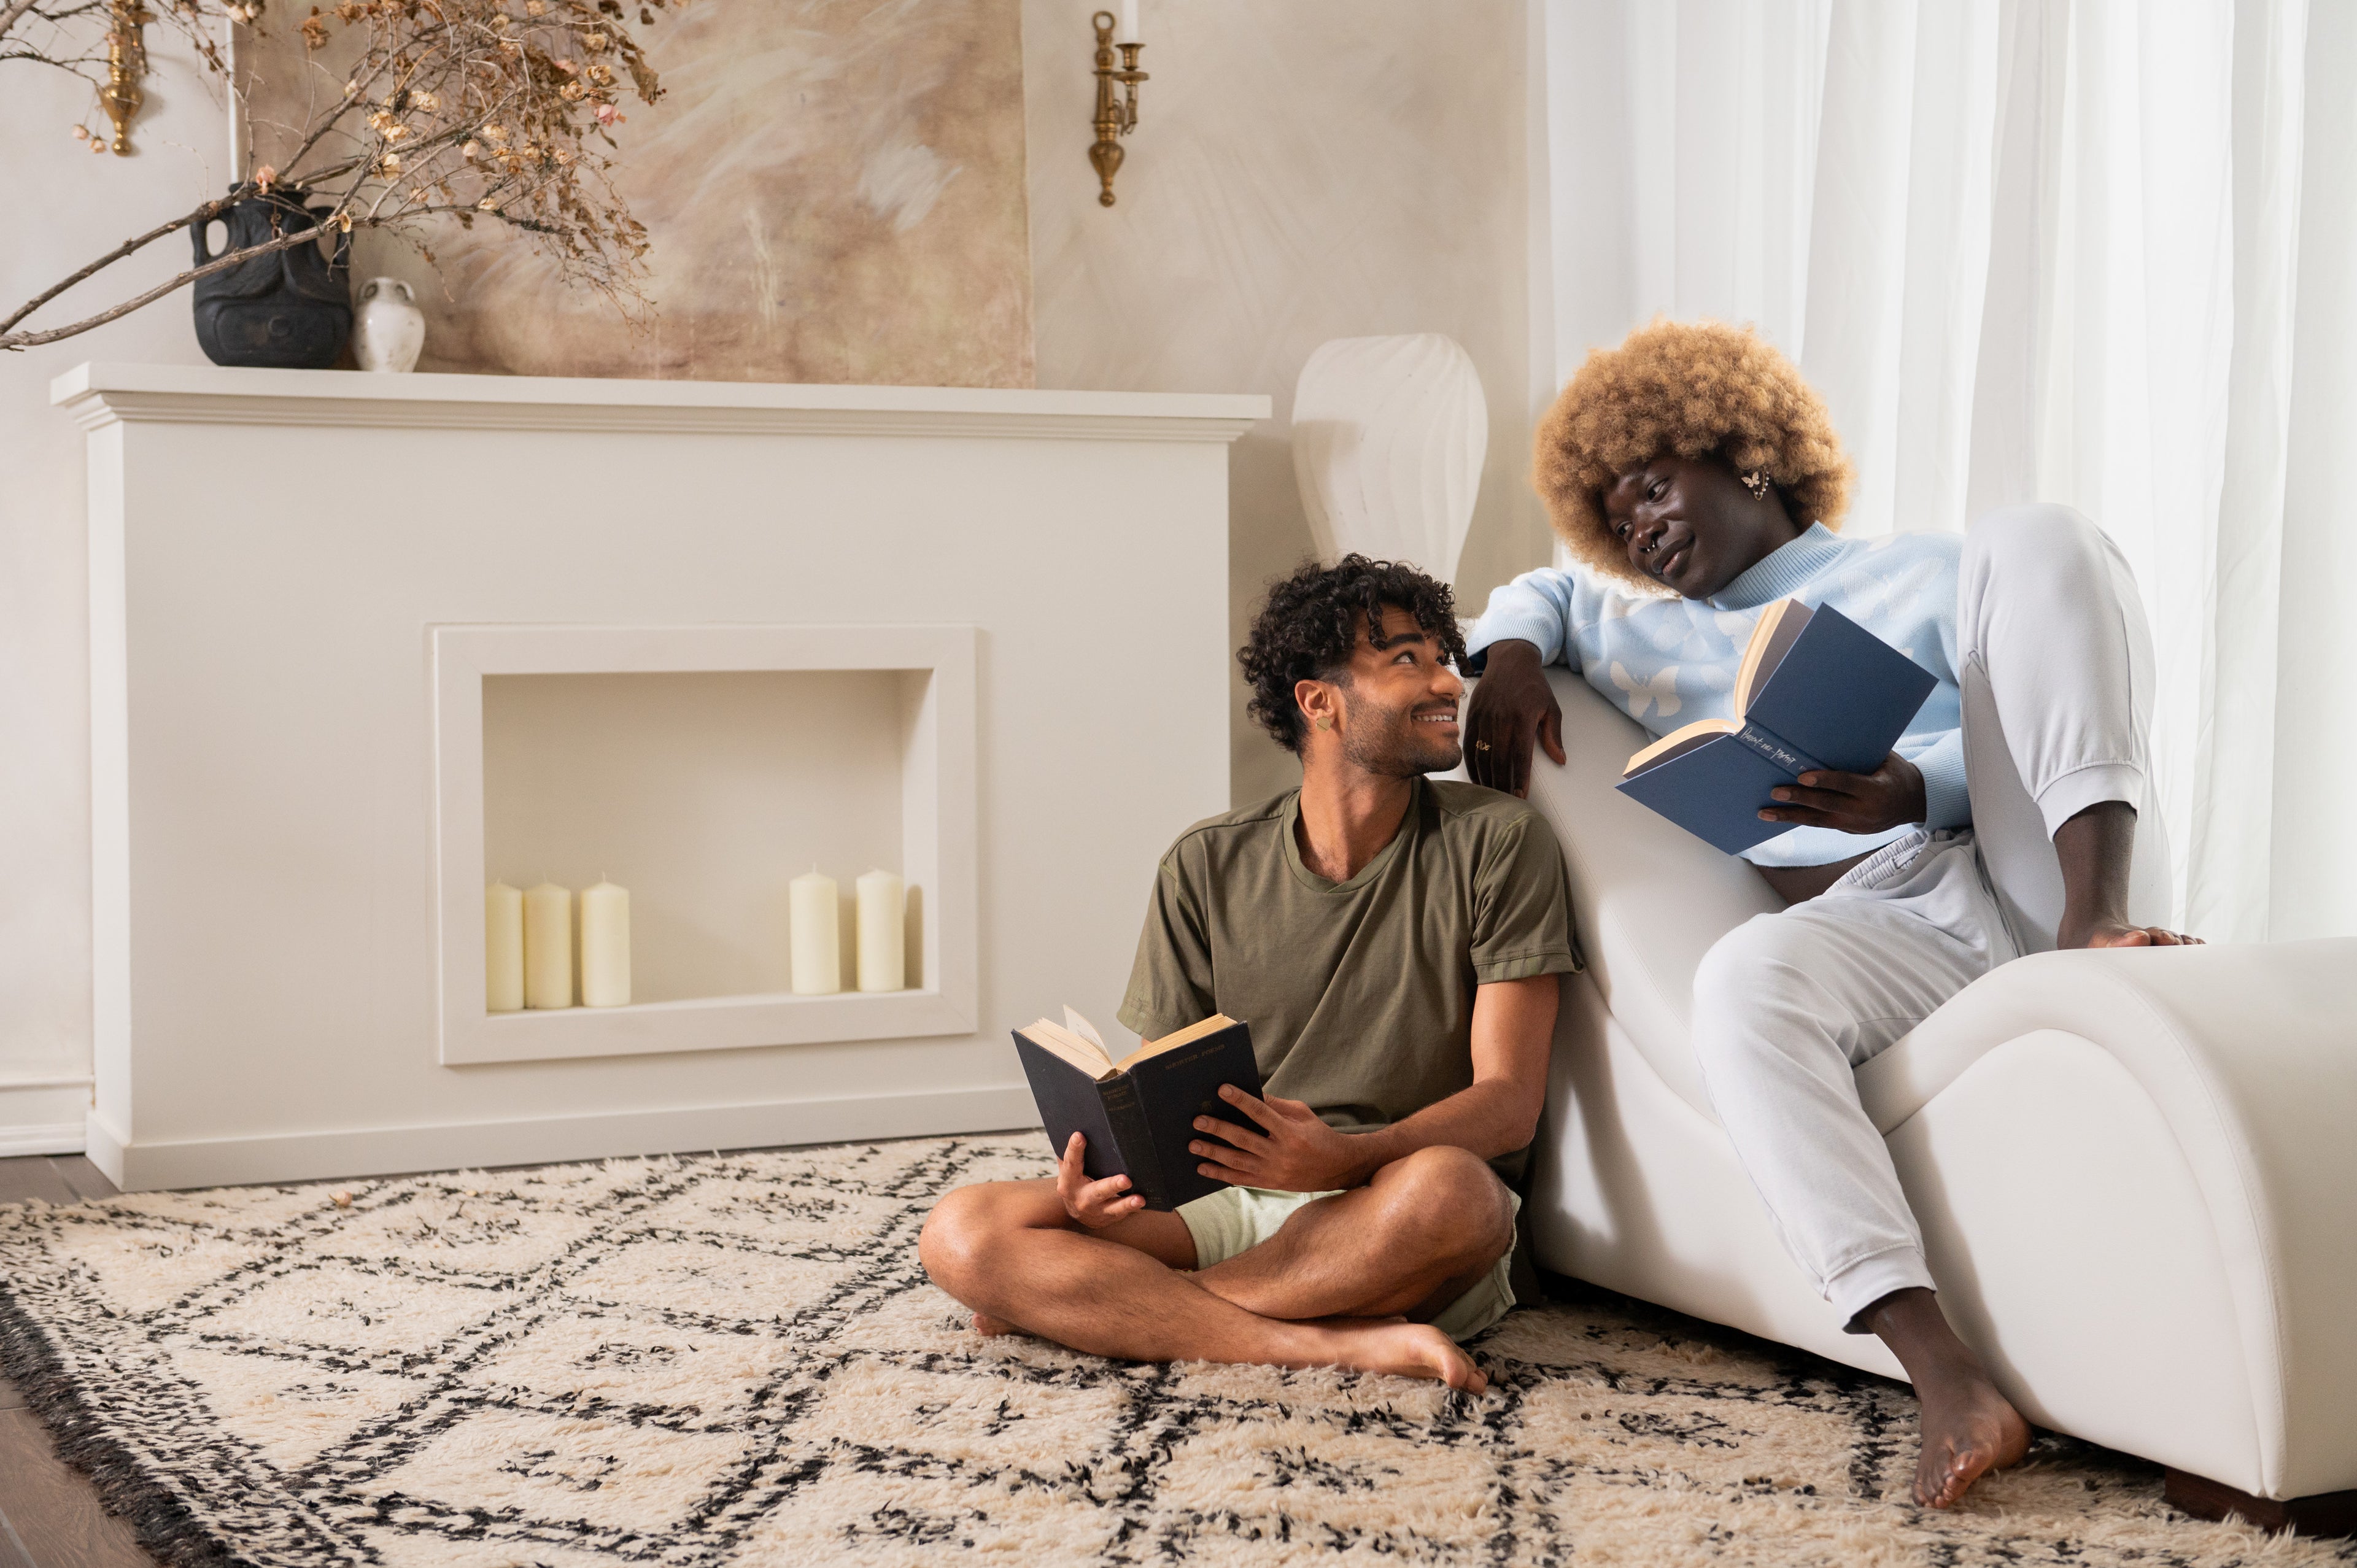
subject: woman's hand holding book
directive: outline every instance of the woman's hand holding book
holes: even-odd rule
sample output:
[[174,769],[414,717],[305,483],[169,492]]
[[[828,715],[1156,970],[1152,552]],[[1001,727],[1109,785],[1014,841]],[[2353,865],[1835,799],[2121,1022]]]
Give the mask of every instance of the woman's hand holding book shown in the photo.
[[1868,834],[1921,822],[1928,811],[1923,775],[1914,764],[1892,751],[1872,773],[1860,774],[1815,769],[1800,775],[1795,783],[1770,790],[1771,805],[1758,812],[1761,820],[1796,825],[1822,826],[1854,834]]

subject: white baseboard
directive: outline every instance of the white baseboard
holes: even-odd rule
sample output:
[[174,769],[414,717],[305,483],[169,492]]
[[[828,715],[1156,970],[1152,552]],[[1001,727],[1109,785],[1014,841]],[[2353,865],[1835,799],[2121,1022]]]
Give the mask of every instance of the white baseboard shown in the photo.
[[83,1120],[90,1094],[86,1079],[59,1079],[0,1084],[0,1157],[82,1153],[84,1144]]
[[80,1154],[85,1147],[85,1129],[81,1122],[70,1122],[0,1125],[0,1157]]
[[1028,1088],[1019,1084],[997,1088],[482,1122],[385,1128],[171,1143],[128,1143],[93,1113],[86,1126],[89,1155],[120,1188],[128,1191],[325,1180],[414,1172],[1002,1130],[1039,1125]]

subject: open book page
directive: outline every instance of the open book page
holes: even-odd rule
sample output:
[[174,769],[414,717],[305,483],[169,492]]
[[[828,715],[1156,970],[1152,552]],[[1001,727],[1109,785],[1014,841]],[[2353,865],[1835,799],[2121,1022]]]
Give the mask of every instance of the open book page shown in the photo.
[[1065,1026],[1073,1034],[1087,1041],[1111,1062],[1111,1055],[1099,1032],[1091,1023],[1068,1004],[1063,1008]]
[[1813,610],[1797,600],[1787,598],[1771,605],[1761,616],[1748,644],[1735,689],[1736,709],[1738,716],[1744,714],[1810,621]]
[[1631,757],[1624,770],[1624,779],[1672,759],[1719,736],[1734,733],[1741,728],[1741,720],[1708,719],[1687,725],[1641,749]]
[[1144,1043],[1122,1060],[1118,1067],[1124,1070],[1146,1058],[1181,1047],[1232,1026],[1235,1021],[1221,1013],[1159,1039]]
[[1789,597],[1770,605],[1759,620],[1749,641],[1735,688],[1736,718],[1698,720],[1669,734],[1632,755],[1624,769],[1624,779],[1683,755],[1717,736],[1739,732],[1751,703],[1809,623],[1813,611],[1809,607]]
[[1078,1034],[1064,1026],[1041,1018],[1022,1031],[1038,1046],[1062,1059],[1092,1079],[1101,1079],[1113,1076],[1116,1070],[1102,1043]]
[[1157,1040],[1145,1042],[1115,1064],[1092,1025],[1067,1005],[1065,1024],[1059,1024],[1041,1017],[1023,1031],[1034,1042],[1099,1081],[1125,1070],[1146,1058],[1191,1043],[1233,1025],[1234,1020],[1219,1014]]

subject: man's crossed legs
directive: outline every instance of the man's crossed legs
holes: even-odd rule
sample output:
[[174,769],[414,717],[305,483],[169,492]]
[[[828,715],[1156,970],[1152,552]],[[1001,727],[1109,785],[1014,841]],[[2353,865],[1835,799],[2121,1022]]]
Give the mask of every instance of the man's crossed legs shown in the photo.
[[1253,1362],[1297,1367],[1329,1365],[1431,1379],[1479,1393],[1487,1379],[1432,1319],[1489,1276],[1514,1241],[1514,1198],[1480,1158],[1458,1147],[1428,1146],[1383,1165],[1365,1186],[1317,1198],[1296,1209],[1269,1239],[1199,1271],[1195,1237],[1178,1213],[1141,1211],[1125,1197],[1125,1178],[1087,1183],[1076,1138],[1052,1180],[989,1183],[953,1190],[933,1209],[920,1240],[920,1259],[935,1283],[974,1312],[974,1327],[985,1335],[1019,1330],[1089,1353],[1124,1359]]

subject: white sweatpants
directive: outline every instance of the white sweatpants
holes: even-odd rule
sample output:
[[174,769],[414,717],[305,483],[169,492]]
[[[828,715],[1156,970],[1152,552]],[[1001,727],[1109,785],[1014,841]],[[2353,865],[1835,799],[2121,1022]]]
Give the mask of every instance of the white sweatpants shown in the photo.
[[2152,672],[2149,637],[2132,576],[2119,551],[2085,518],[2064,507],[2038,504],[1990,513],[1967,530],[1959,581],[1959,667],[1972,830],[1917,833],[1885,845],[1821,897],[1738,927],[1712,948],[1696,973],[1692,1036],[1716,1111],[1788,1249],[1855,1332],[1857,1315],[1892,1290],[1933,1285],[1919,1233],[1883,1139],[1862,1107],[1852,1075],[1970,982],[2020,953],[2051,949],[2064,898],[2051,834],[2074,813],[2101,801],[2124,800],[2139,810],[2130,914],[2143,924],[2166,919],[2169,859],[2147,786],[2147,741]]

